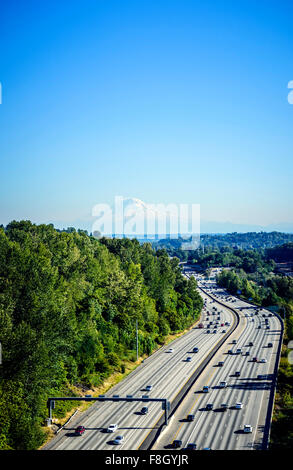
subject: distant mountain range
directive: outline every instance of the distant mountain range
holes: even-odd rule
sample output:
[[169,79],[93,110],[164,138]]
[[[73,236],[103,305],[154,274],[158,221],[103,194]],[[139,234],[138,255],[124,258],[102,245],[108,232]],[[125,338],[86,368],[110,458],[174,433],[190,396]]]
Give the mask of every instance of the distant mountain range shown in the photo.
[[293,233],[293,222],[288,222],[272,224],[264,226],[261,225],[237,224],[230,222],[215,222],[201,221],[201,233],[228,233],[235,232],[239,233],[256,232],[271,232],[276,231],[286,233]]
[[[207,233],[208,234],[221,234],[237,232],[237,233],[258,232],[273,232],[275,231],[285,233],[293,233],[293,222],[281,223],[272,224],[264,226],[260,225],[238,224],[227,221],[228,222],[206,221],[201,221],[200,230],[201,234]],[[55,228],[61,229],[65,229],[69,227],[74,227],[77,231],[77,229],[86,230],[90,233],[92,232],[92,221],[80,220],[76,220],[71,222],[53,221]]]

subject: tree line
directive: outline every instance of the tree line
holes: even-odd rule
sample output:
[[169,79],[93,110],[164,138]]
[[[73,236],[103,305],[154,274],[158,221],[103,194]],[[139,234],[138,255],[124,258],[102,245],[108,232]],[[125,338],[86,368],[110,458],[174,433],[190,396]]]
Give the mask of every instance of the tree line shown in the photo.
[[[138,325],[139,355],[149,355],[171,333],[180,331],[192,325],[198,317],[202,308],[202,301],[196,289],[195,279],[185,280],[178,265],[179,260],[170,258],[164,249],[155,251],[149,243],[141,245],[137,240],[121,239],[96,239],[81,230],[58,231],[51,225],[36,225],[28,221],[14,221],[0,229],[0,339],[2,346],[2,363],[0,367],[0,449],[37,449],[45,440],[43,427],[47,413],[46,403],[48,396],[73,396],[71,386],[82,384],[88,387],[98,386],[115,371],[124,371],[124,362],[136,360],[136,321]],[[61,417],[70,405],[57,402],[55,413]]]

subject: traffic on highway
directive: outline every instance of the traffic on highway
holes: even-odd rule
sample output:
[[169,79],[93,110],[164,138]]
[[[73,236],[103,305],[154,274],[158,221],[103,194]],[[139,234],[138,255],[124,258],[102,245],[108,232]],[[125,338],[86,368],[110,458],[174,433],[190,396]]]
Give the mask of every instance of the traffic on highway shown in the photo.
[[[152,449],[156,450],[175,449],[199,450],[203,449],[226,450],[266,448],[268,442],[271,404],[274,388],[276,368],[279,360],[279,346],[282,339],[282,323],[278,316],[231,296],[216,285],[215,270],[208,280],[185,268],[185,277],[195,276],[205,304],[200,319],[188,332],[152,354],[122,381],[110,390],[106,396],[117,398],[113,401],[96,402],[86,412],[78,414],[75,420],[69,423],[62,430],[44,449],[71,450],[125,450]],[[138,397],[165,398],[171,403],[168,426],[164,425],[162,405],[156,402],[133,402],[119,401],[119,397],[128,396]],[[83,427],[82,432],[76,433],[77,428]]]

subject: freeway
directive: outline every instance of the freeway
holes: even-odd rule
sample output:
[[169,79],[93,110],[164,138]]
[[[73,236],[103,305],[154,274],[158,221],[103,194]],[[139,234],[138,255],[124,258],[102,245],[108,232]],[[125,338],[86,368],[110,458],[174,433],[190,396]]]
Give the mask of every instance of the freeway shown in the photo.
[[[168,449],[175,439],[181,441],[181,447],[185,449],[188,444],[195,444],[197,449],[209,448],[217,450],[231,450],[266,449],[269,437],[271,404],[273,399],[276,374],[279,358],[280,343],[282,339],[282,324],[278,316],[229,295],[216,285],[214,277],[207,281],[202,280],[200,276],[196,275],[199,287],[203,288],[216,300],[231,306],[239,312],[240,318],[239,326],[217,352],[212,362],[203,372],[174,414],[169,425],[159,437],[152,449],[157,450]],[[243,433],[244,425],[251,425],[252,433]],[[203,393],[202,388],[206,385],[210,387],[209,393]],[[187,415],[194,414],[194,421],[187,421]],[[220,382],[226,382],[226,386],[222,388]],[[222,408],[222,404],[227,404],[227,409]],[[236,354],[237,348],[241,348],[241,352]],[[218,362],[224,362],[220,368]],[[273,347],[267,347],[270,342]],[[213,406],[209,409],[208,404]]]
[[[156,450],[169,448],[174,439],[182,440],[183,449],[189,443],[196,443],[197,448],[230,449],[257,449],[266,447],[269,431],[268,419],[279,348],[282,332],[279,318],[262,309],[258,309],[254,306],[228,295],[224,290],[217,287],[214,278],[207,281],[196,275],[204,303],[204,307],[200,321],[205,325],[202,330],[196,324],[184,335],[156,351],[123,380],[109,391],[106,396],[120,395],[124,397],[129,394],[138,397],[147,394],[151,397],[166,398],[174,405],[168,427],[162,426],[162,418],[164,414],[159,403],[117,402],[96,402],[85,413],[81,413],[42,449],[71,450],[131,450],[152,448]],[[194,382],[190,390],[176,406],[176,402],[190,382]],[[79,425],[85,426],[85,433],[81,436],[75,436],[74,429]],[[108,426],[113,423],[117,424],[117,430],[113,433],[106,433]],[[252,425],[252,433],[246,434],[242,432],[244,424]],[[113,443],[117,435],[121,435],[125,438],[118,446]],[[187,414],[194,414],[195,418],[194,422],[186,422]],[[140,410],[146,404],[149,412],[144,416]],[[209,393],[203,393],[202,388],[205,384],[210,387]],[[218,349],[206,366],[206,362],[214,349]],[[228,405],[227,410],[222,412],[221,405],[224,401]],[[227,381],[227,387],[220,388],[220,381]],[[208,402],[213,404],[213,409],[208,411],[206,406]],[[235,407],[236,401],[242,403],[240,410]],[[253,356],[265,362],[252,362]],[[195,273],[185,270],[187,278]],[[235,354],[236,348],[242,348],[241,354]],[[152,386],[152,391],[145,390],[148,385]],[[218,362],[223,361],[223,366],[219,367]],[[198,352],[193,352],[194,347],[198,347]],[[274,347],[267,347],[270,341]],[[234,354],[227,354],[230,348]],[[266,329],[268,321],[271,329]],[[245,356],[247,350],[251,355]],[[264,378],[256,378],[261,374]]]
[[[214,305],[209,296],[203,293],[205,304],[201,320],[206,322],[207,315],[214,318],[213,328],[208,335],[207,329],[201,329],[196,325],[185,334],[157,351],[148,358],[121,382],[111,389],[107,396],[120,395],[121,397],[130,394],[136,397],[148,394],[151,397],[166,398],[172,403],[189,379],[198,369],[212,349],[232,330],[235,324],[235,316],[230,309]],[[51,449],[90,450],[101,449],[106,450],[121,449],[125,450],[142,448],[147,437],[153,429],[159,428],[159,419],[164,414],[159,403],[141,403],[141,407],[137,402],[97,402],[84,413],[80,413],[76,419],[68,424],[53,440],[42,449],[47,450]],[[81,436],[75,436],[74,430],[77,425],[83,425],[87,431]],[[124,441],[117,447],[112,443],[116,435],[123,435]],[[107,433],[106,429],[112,423],[117,424],[118,427],[114,434]],[[148,405],[148,414],[142,415],[140,411],[143,405]],[[147,385],[151,385],[152,389],[149,393],[145,390]],[[224,327],[220,327],[220,323],[230,323]],[[198,347],[198,353],[193,352],[194,347]],[[173,352],[168,352],[172,345]],[[186,357],[191,357],[190,363]],[[219,323],[217,328],[215,322]]]

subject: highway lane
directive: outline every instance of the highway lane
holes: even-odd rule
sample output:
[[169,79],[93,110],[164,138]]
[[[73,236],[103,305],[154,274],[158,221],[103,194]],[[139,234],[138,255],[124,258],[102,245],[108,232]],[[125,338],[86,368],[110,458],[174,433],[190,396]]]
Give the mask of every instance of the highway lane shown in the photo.
[[[103,403],[96,403],[85,413],[81,414],[75,421],[70,423],[44,449],[115,449],[112,443],[113,437],[118,434],[124,434],[125,442],[117,448],[122,449],[136,449],[155,425],[162,413],[161,405],[157,404],[118,402],[112,403],[107,402]],[[130,394],[137,396],[141,396],[147,393],[145,389],[145,385],[152,385],[154,389],[148,394],[152,397],[165,397],[172,401],[180,389],[196,369],[215,343],[221,339],[223,333],[207,334],[205,329],[194,328],[184,335],[156,352],[127,377],[106,394],[111,397],[114,393],[123,396]],[[230,310],[221,307],[220,317],[223,322],[229,321],[231,326],[226,328],[227,332],[233,325],[233,316]],[[73,428],[80,424],[86,427],[86,433],[80,437],[73,436]],[[104,433],[104,429],[111,423],[118,423],[118,430],[113,434]],[[149,406],[149,414],[144,416],[139,413],[140,408],[145,405]],[[199,353],[190,353],[196,345],[199,349]],[[207,308],[211,311],[213,305],[207,300]],[[188,355],[192,357],[191,362],[185,362]],[[173,353],[167,352],[170,347],[175,348]],[[206,313],[203,313],[204,323],[206,323]]]
[[[263,448],[265,440],[264,431],[269,398],[272,382],[269,374],[273,375],[279,341],[281,332],[280,321],[275,315],[268,317],[269,313],[262,308],[256,316],[256,308],[242,301],[232,299],[231,306],[238,309],[241,317],[239,328],[229,337],[228,345],[223,345],[214,358],[213,364],[208,366],[173,417],[171,422],[152,449],[162,449],[169,448],[170,443],[175,439],[181,439],[183,447],[190,443],[196,443],[199,449],[205,447],[210,447],[214,449],[244,449]],[[250,349],[250,356],[227,354],[228,349],[235,349],[240,346],[245,351]],[[217,288],[214,282],[210,281],[210,292],[216,293],[222,302],[225,292],[221,289]],[[244,424],[250,424],[254,427],[252,434],[246,434],[242,432]],[[185,422],[186,414],[195,414],[195,422]],[[252,362],[252,356],[267,359],[266,363]],[[203,385],[211,385],[211,391],[206,394],[201,392]],[[218,388],[220,381],[228,381],[228,387],[223,389]],[[220,405],[225,402],[229,403],[227,411],[220,411]],[[233,407],[237,401],[243,402],[243,408],[238,410]],[[207,403],[213,403],[214,409],[210,411],[205,410]],[[258,374],[268,374],[269,378],[261,379],[256,378]],[[223,367],[216,367],[219,360],[225,361]],[[266,330],[265,319],[270,323],[270,330]],[[232,339],[237,339],[237,345],[231,344]],[[267,347],[268,342],[274,343],[272,348]],[[235,376],[236,371],[240,371],[240,377]],[[253,346],[249,346],[249,341],[253,341]]]

